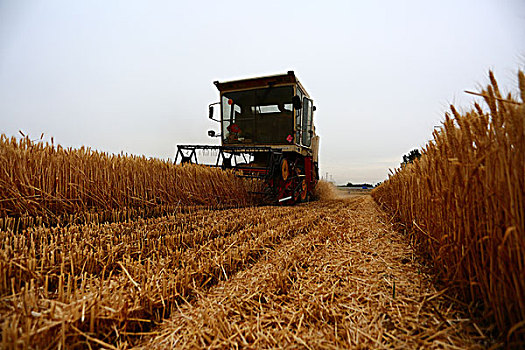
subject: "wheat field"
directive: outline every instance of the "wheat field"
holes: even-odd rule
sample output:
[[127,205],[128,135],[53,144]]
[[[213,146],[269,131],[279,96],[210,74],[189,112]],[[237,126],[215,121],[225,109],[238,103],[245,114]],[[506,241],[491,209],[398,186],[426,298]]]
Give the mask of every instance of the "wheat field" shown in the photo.
[[214,168],[192,165],[175,165],[167,161],[151,159],[141,156],[119,155],[110,155],[83,147],[79,149],[65,148],[48,143],[32,141],[29,137],[18,139],[0,135],[0,162],[3,166],[0,176],[0,228],[15,229],[41,224],[55,225],[67,223],[117,221],[140,216],[156,216],[172,212],[175,208],[199,205],[214,207],[224,207],[245,206],[253,200],[249,192],[251,184],[236,177],[233,173]]
[[518,75],[521,103],[511,95],[503,96],[492,73],[489,74],[491,84],[479,94],[485,102],[485,107],[476,103],[471,111],[461,114],[452,106],[440,130],[434,131],[434,138],[424,149],[420,159],[397,170],[378,188],[374,190],[373,197],[389,212],[399,220],[417,243],[422,253],[429,256],[439,277],[446,281],[451,289],[456,289],[459,297],[473,305],[481,303],[481,308],[488,322],[496,322],[500,332],[500,336],[510,342],[525,341],[525,104],[525,75],[520,71]]
[[[0,320],[2,349],[67,349],[308,348],[318,349],[359,348],[409,348],[470,349],[517,347],[524,344],[525,256],[524,214],[525,156],[525,106],[512,96],[502,96],[491,73],[491,85],[480,93],[488,106],[475,105],[474,110],[461,115],[454,107],[418,160],[397,170],[371,194],[347,195],[322,180],[317,186],[316,200],[294,206],[265,206],[249,193],[256,185],[217,169],[125,155],[110,155],[85,148],[72,149],[38,141],[0,136]],[[521,101],[525,100],[525,77],[520,72]]]

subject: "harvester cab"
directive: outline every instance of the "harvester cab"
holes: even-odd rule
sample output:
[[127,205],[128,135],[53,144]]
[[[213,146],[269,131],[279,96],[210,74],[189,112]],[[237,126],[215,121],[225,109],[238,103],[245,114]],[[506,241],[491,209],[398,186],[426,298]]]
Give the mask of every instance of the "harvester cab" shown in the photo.
[[213,82],[220,93],[220,102],[212,103],[209,107],[209,118],[220,123],[220,133],[210,130],[208,136],[221,138],[221,145],[178,145],[175,162],[186,163],[198,163],[197,156],[199,151],[216,151],[217,157],[214,166],[224,169],[234,169],[238,176],[262,180],[265,184],[262,193],[272,202],[291,203],[306,201],[312,195],[318,180],[318,158],[319,136],[316,135],[313,120],[313,113],[316,109],[312,100],[292,71],[286,74],[223,82]]

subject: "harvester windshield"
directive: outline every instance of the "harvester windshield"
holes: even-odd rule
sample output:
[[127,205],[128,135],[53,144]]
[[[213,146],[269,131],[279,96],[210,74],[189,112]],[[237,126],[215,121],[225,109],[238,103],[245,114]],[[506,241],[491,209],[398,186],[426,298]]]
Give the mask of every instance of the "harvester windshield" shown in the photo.
[[292,100],[294,93],[294,86],[282,86],[223,93],[221,102],[222,108],[222,135],[224,144],[288,144],[293,141],[294,133],[294,124]]

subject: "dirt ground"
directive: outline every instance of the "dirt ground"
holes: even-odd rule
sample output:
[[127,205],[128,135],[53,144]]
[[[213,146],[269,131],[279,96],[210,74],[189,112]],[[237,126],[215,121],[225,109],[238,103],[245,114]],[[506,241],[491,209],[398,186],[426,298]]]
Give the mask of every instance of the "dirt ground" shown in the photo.
[[[280,218],[276,227],[269,226],[266,230],[279,229],[287,232],[286,238],[265,249],[255,261],[245,264],[244,268],[207,289],[196,290],[193,298],[180,306],[170,317],[143,339],[138,348],[296,348],[319,349],[354,348],[484,348],[488,345],[486,337],[477,325],[465,315],[459,305],[448,299],[444,291],[437,290],[406,238],[394,231],[388,217],[378,207],[366,191],[341,191],[334,199],[303,204],[290,208],[261,208],[261,221],[271,221]],[[294,215],[283,215],[282,210],[291,211]]]

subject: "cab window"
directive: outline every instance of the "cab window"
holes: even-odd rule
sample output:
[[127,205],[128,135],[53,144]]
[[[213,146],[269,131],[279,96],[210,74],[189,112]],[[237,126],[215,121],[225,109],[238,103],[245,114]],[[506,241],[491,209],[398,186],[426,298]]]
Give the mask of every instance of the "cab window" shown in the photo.
[[301,108],[302,114],[301,137],[301,141],[302,145],[309,147],[311,145],[312,131],[312,101],[305,97],[303,97],[302,110]]

